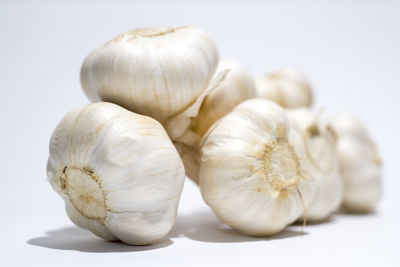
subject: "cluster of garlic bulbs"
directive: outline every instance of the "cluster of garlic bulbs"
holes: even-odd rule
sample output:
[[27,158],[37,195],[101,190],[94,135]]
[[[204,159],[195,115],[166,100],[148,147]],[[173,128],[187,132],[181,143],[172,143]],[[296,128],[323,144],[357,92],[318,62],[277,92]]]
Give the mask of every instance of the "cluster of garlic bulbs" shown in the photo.
[[[55,130],[51,142],[48,170],[48,177],[53,187],[64,199],[68,214],[73,222],[108,240],[119,239],[130,244],[149,244],[165,236],[175,221],[177,207],[183,184],[183,163],[188,174],[195,180],[198,174],[198,145],[207,128],[245,99],[255,96],[255,88],[250,74],[240,64],[230,61],[218,62],[218,53],[215,43],[199,28],[191,26],[172,28],[149,28],[133,30],[122,34],[96,49],[85,59],[81,69],[81,83],[84,91],[92,102],[102,102],[68,113]],[[148,122],[156,120],[163,126],[149,127]],[[135,124],[141,131],[133,129]],[[59,136],[64,136],[61,143]]]
[[374,209],[381,195],[381,161],[378,150],[361,121],[353,115],[345,114],[338,114],[330,118],[328,122],[321,120],[318,115],[310,110],[313,99],[311,85],[300,71],[293,69],[285,69],[273,72],[257,80],[256,87],[258,97],[267,98],[286,108],[292,124],[303,137],[307,148],[308,154],[320,174],[316,176],[317,186],[317,194],[314,201],[307,209],[308,219],[316,221],[324,219],[341,204],[349,211],[362,212],[369,212]]
[[[380,190],[380,171],[376,149],[364,129],[355,120],[335,119],[328,124],[309,109],[313,98],[310,84],[300,71],[289,69],[274,72],[254,82],[252,75],[239,63],[229,60],[220,61],[216,45],[202,30],[193,26],[137,29],[122,34],[96,49],[85,58],[81,70],[81,84],[87,96],[94,103],[74,109],[63,118],[51,136],[47,175],[52,186],[65,202],[67,214],[74,223],[107,240],[118,240],[135,245],[150,244],[163,238],[174,224],[179,200],[183,186],[185,174],[198,184],[204,200],[221,220],[248,235],[264,236],[277,233],[298,219],[323,220],[338,208],[344,199],[344,205],[355,210],[371,210],[377,202]],[[357,161],[362,152],[369,156],[363,161]]]
[[84,61],[81,71],[81,84],[88,98],[93,102],[104,101],[115,103],[134,112],[152,117],[162,123],[169,135],[176,145],[181,155],[189,155],[183,157],[188,176],[197,181],[198,165],[196,161],[198,146],[202,137],[209,127],[218,119],[226,114],[242,101],[255,96],[255,89],[252,77],[243,66],[235,62],[229,61],[218,62],[218,53],[215,43],[199,28],[192,26],[185,26],[176,28],[150,28],[133,30],[122,34],[93,51]]

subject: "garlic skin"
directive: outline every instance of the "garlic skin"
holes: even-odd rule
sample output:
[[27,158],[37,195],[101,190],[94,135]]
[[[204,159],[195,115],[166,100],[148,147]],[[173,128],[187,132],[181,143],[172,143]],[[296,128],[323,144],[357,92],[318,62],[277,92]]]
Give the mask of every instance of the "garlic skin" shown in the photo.
[[318,114],[313,113],[311,110],[304,108],[298,108],[296,109],[287,110],[287,114],[291,125],[298,131],[304,142],[307,154],[316,170],[315,181],[316,179],[316,194],[312,202],[307,208],[306,215],[308,220],[314,222],[324,220],[340,206],[343,200],[344,188],[343,179],[340,174],[338,157],[334,135],[331,130]]
[[238,62],[231,60],[221,60],[218,65],[217,72],[218,73],[224,70],[230,70],[225,79],[217,88],[209,93],[205,98],[201,106],[198,114],[190,128],[201,137],[204,136],[207,131],[213,123],[230,112],[235,107],[242,102],[248,99],[256,97],[256,94],[254,80],[252,76],[246,68]]
[[307,157],[303,142],[297,132],[292,130],[289,124],[288,119],[283,109],[271,101],[264,99],[250,99],[240,104],[230,113],[215,123],[208,132],[202,141],[199,180],[201,193],[205,201],[223,222],[246,234],[254,236],[265,236],[277,233],[289,224],[298,219],[312,200],[315,193],[315,181],[313,175],[313,168]]
[[183,161],[187,174],[194,182],[198,183],[198,146],[202,138],[213,123],[230,112],[235,107],[240,103],[256,96],[254,80],[248,70],[238,62],[231,60],[223,60],[219,62],[216,73],[220,73],[225,70],[229,70],[224,80],[204,98],[196,117],[192,119],[189,129],[186,132],[180,139],[180,141],[175,143]]
[[143,245],[152,243],[164,237],[174,224],[177,212],[177,208],[185,177],[183,165],[176,150],[162,126],[154,119],[131,112],[111,103],[95,103],[77,108],[66,114],[54,131],[50,143],[50,151],[47,168],[48,179],[52,187],[64,199],[68,216],[76,225],[89,230],[98,236],[108,240],[120,240],[128,244],[137,245]]
[[135,29],[124,33],[96,49],[85,59],[81,69],[81,83],[85,93],[92,102],[105,101],[114,103],[134,112],[152,117],[164,124],[173,117],[181,113],[192,105],[207,88],[218,64],[218,52],[215,43],[199,28],[192,26],[182,26],[184,27],[151,28]]
[[289,68],[273,72],[257,80],[256,85],[258,97],[269,99],[277,103],[281,106],[286,108],[307,107],[311,107],[313,100],[313,95],[311,85],[303,73],[295,69]]
[[330,118],[329,123],[330,127],[334,130],[337,140],[337,148],[339,156],[341,173],[344,179],[345,188],[343,205],[347,210],[355,212],[369,212],[373,211],[381,196],[382,184],[381,178],[382,172],[380,155],[375,144],[372,140],[362,122],[355,116],[348,114],[338,114]]
[[199,147],[193,146],[189,146],[185,144],[178,142],[174,142],[174,144],[181,158],[184,165],[186,176],[190,178],[191,180],[197,184],[198,184],[199,166]]

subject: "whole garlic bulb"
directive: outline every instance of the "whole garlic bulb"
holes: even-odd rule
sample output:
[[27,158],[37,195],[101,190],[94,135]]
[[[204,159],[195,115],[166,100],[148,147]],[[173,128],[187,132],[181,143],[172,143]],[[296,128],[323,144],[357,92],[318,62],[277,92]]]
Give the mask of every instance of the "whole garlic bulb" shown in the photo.
[[334,135],[331,130],[318,114],[313,113],[311,110],[304,108],[290,109],[287,112],[291,125],[297,130],[304,141],[306,152],[316,170],[316,194],[312,202],[307,208],[307,219],[311,221],[319,221],[326,218],[339,207],[342,202],[344,189],[343,180],[340,174],[338,157]]
[[358,212],[368,212],[374,209],[381,195],[381,159],[375,143],[371,139],[366,129],[361,121],[355,116],[347,114],[338,114],[330,118],[329,122],[336,135],[337,141],[337,146],[340,162],[340,169],[344,180],[345,186],[344,199],[343,204],[346,209]]
[[110,103],[96,103],[77,108],[68,113],[57,126],[51,138],[47,172],[49,181],[53,188],[64,200],[68,216],[76,225],[89,230],[95,234],[107,240],[120,240],[129,244],[140,245],[153,243],[166,235],[174,224],[177,212],[177,208],[185,177],[183,165],[176,150],[162,126],[154,119],[133,113],[118,106]]
[[283,69],[269,74],[257,80],[256,88],[258,97],[270,99],[271,100],[286,108],[309,107],[312,105],[313,99],[312,88],[306,77],[299,71],[295,69]]
[[201,105],[197,116],[192,119],[190,127],[180,139],[180,142],[175,142],[177,149],[181,156],[188,176],[198,184],[198,146],[202,138],[213,123],[230,112],[235,107],[240,103],[250,98],[255,97],[256,93],[253,78],[246,68],[239,63],[231,60],[223,60],[218,63],[217,74],[225,70],[229,70],[224,80],[205,97]]
[[[156,119],[165,125],[173,118],[184,112],[195,103],[200,96],[205,93],[218,64],[218,52],[215,43],[199,28],[192,26],[185,26],[174,28],[148,28],[131,30],[120,35],[93,51],[84,61],[81,71],[81,84],[88,97],[92,102],[103,101],[112,102],[137,113],[149,116]],[[184,130],[173,130],[179,131],[173,135],[182,134]],[[173,127],[177,127],[176,122]]]
[[276,104],[266,99],[250,99],[240,104],[230,113],[215,123],[203,139],[201,149],[201,159],[199,179],[201,192],[205,201],[222,221],[246,234],[258,236],[264,236],[276,233],[297,219],[303,213],[305,206],[308,206],[314,196],[315,190],[315,181],[313,175],[313,169],[307,157],[303,142],[297,132],[292,130],[284,110]]

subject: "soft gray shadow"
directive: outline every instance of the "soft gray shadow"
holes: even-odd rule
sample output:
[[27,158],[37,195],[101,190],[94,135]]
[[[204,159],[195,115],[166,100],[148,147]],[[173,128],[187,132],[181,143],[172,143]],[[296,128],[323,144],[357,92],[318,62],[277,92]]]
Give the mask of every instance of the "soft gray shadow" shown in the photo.
[[247,236],[232,228],[225,224],[221,223],[211,211],[195,213],[187,216],[178,216],[176,223],[165,239],[153,245],[145,246],[135,246],[127,245],[121,242],[112,242],[106,241],[97,237],[88,231],[74,226],[53,230],[46,232],[44,236],[33,238],[27,241],[28,244],[41,247],[63,250],[72,250],[93,253],[122,252],[137,252],[164,248],[173,244],[172,238],[188,238],[194,240],[203,242],[226,243],[248,242],[255,241],[269,241],[290,238],[307,235],[307,232],[291,229],[290,227],[275,235],[267,237],[253,237]]
[[211,211],[207,212],[196,213],[189,216],[178,216],[175,226],[167,236],[169,238],[185,237],[194,240],[204,242],[229,243],[246,242],[268,240],[275,240],[298,237],[299,236],[306,235],[307,233],[302,231],[298,231],[288,228],[275,235],[267,237],[253,237],[247,236],[239,232],[220,222]]
[[147,246],[135,246],[127,245],[121,242],[112,242],[106,241],[95,236],[93,234],[86,230],[74,226],[72,227],[67,227],[46,232],[44,236],[33,238],[27,241],[28,244],[41,247],[63,250],[74,250],[84,252],[98,253],[113,252],[137,252],[158,249],[169,246],[173,243],[171,240],[167,240],[161,241],[156,244]]

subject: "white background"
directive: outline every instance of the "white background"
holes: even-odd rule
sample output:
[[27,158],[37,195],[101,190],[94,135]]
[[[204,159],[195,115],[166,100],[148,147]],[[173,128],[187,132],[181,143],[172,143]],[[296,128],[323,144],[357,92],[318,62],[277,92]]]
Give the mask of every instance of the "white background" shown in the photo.
[[[159,266],[196,265],[248,265],[277,266],[293,264],[299,266],[399,266],[399,217],[400,184],[398,174],[399,139],[400,29],[400,4],[395,1],[266,1],[223,2],[203,1],[169,2],[161,1],[128,1],[70,1],[66,3],[54,1],[0,2],[0,74],[1,158],[0,187],[1,215],[0,266],[51,266],[94,265],[98,266],[114,264],[130,266],[155,265]],[[188,180],[185,185],[176,225],[166,240],[152,247],[136,247],[102,241],[88,232],[72,225],[65,213],[62,201],[46,181],[46,166],[49,138],[55,126],[67,111],[88,101],[81,90],[79,82],[79,70],[84,57],[97,46],[126,30],[138,27],[178,25],[195,24],[204,29],[218,44],[221,56],[235,59],[243,63],[256,76],[281,67],[298,66],[311,78],[316,94],[315,109],[324,108],[326,115],[341,110],[348,110],[360,115],[368,126],[380,149],[384,160],[384,195],[375,214],[355,215],[336,214],[326,223],[306,226],[303,233],[300,225],[292,226],[277,236],[259,239],[246,237],[220,224],[202,200],[197,187]]]

